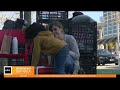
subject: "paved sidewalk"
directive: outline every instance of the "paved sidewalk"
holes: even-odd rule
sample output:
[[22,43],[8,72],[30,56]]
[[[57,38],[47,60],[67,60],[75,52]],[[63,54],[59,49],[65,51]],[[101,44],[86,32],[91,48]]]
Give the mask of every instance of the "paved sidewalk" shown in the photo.
[[115,74],[120,75],[120,65],[117,65],[113,66],[111,68],[111,66],[100,68],[102,69],[97,69],[97,74]]

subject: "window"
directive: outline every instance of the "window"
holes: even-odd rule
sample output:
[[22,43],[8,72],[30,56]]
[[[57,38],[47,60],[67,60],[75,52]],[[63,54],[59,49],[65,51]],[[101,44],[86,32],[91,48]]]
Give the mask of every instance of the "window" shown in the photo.
[[117,29],[117,26],[113,26],[113,29]]
[[103,11],[103,16],[107,16],[107,12]]
[[111,23],[111,20],[108,20],[108,23]]
[[113,29],[113,33],[117,33],[117,29]]
[[104,23],[107,23],[107,20],[104,20]]
[[103,13],[107,14],[107,11],[103,11]]
[[107,28],[104,28],[104,32],[107,32]]
[[116,18],[117,14],[115,13],[114,17]]
[[112,27],[108,27],[108,31],[111,31],[112,29]]
[[108,15],[111,15],[111,12],[108,12]]
[[104,27],[107,27],[107,24],[105,22]]
[[108,27],[112,26],[112,23],[110,23],[109,22]]
[[104,17],[104,20],[107,20],[107,17]]
[[113,26],[118,24],[115,22],[114,21]]
[[111,19],[111,16],[108,16],[108,19]]
[[103,17],[106,17],[107,15],[107,13],[105,13],[104,12]]
[[108,34],[112,34],[112,31],[108,31]]
[[104,35],[107,35],[107,33],[108,32],[104,31]]
[[112,18],[114,18],[114,15],[112,15]]

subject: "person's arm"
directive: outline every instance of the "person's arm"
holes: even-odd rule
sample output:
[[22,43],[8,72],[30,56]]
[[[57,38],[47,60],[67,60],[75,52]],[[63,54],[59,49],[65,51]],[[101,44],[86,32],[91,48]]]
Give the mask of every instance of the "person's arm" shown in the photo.
[[69,40],[69,44],[68,44],[70,48],[70,50],[69,54],[75,59],[79,60],[80,55],[78,45],[74,37],[70,35],[70,38],[66,39]]
[[40,45],[41,47],[40,42],[40,41],[38,37],[35,37],[34,40],[34,45],[32,55],[32,60],[31,65],[33,66],[37,66],[37,65],[39,62],[40,55],[41,49]]
[[80,69],[79,59],[80,55],[78,45],[74,37],[70,35],[67,39],[67,42],[70,44],[68,44],[70,48],[70,53],[69,51],[70,56],[74,59],[75,62],[74,65],[75,63],[74,68],[73,74],[78,74],[78,73]]

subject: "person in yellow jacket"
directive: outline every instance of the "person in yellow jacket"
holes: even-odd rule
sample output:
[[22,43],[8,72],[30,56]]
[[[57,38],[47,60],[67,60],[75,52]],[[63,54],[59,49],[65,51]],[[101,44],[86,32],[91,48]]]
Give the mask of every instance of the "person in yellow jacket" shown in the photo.
[[40,57],[41,52],[42,53],[50,55],[54,58],[54,65],[55,73],[58,74],[65,74],[65,62],[67,57],[69,53],[69,50],[67,45],[65,41],[63,40],[57,39],[59,38],[54,37],[54,34],[50,31],[45,31],[45,27],[42,25],[38,23],[33,23],[33,24],[29,26],[26,30],[27,32],[27,30],[30,32],[25,34],[30,34],[31,32],[31,38],[32,36],[34,43],[33,41],[34,46],[33,44],[34,48],[33,46],[32,58],[31,65],[36,67],[38,65]]

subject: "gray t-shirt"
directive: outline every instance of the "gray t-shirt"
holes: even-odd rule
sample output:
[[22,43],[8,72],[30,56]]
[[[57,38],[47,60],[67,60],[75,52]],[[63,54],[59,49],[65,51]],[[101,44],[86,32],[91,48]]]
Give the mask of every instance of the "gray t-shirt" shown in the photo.
[[69,35],[65,34],[64,36],[64,40],[65,40],[69,47],[70,51],[69,53],[72,58],[76,61],[77,60],[78,62],[80,55],[78,45],[75,39],[72,35]]

